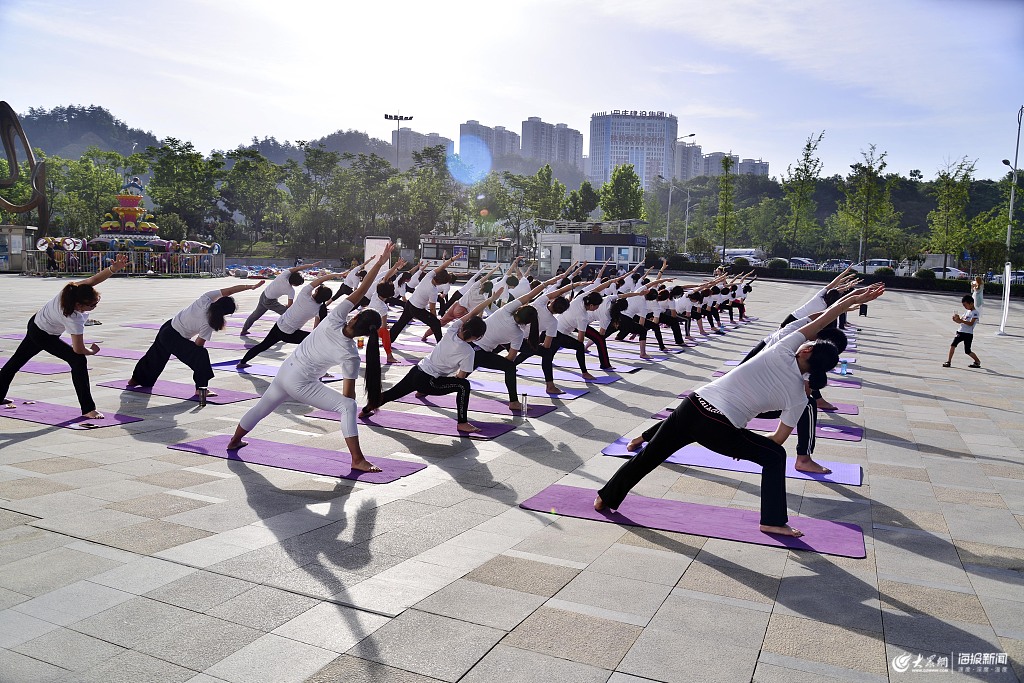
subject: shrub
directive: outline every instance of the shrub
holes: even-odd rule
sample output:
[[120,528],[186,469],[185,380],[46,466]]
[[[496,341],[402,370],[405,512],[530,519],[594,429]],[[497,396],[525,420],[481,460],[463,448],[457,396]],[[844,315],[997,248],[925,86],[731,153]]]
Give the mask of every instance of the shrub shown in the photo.
[[788,263],[783,259],[779,258],[775,258],[770,260],[767,264],[766,268],[773,270],[780,270],[788,268]]
[[737,257],[732,261],[732,265],[741,268],[750,268],[750,263],[748,259],[744,257]]
[[915,272],[914,277],[918,278],[927,279],[936,279],[936,275],[934,271],[926,268],[922,268]]
[[879,278],[886,278],[895,276],[895,272],[892,268],[883,266],[876,269],[874,275]]

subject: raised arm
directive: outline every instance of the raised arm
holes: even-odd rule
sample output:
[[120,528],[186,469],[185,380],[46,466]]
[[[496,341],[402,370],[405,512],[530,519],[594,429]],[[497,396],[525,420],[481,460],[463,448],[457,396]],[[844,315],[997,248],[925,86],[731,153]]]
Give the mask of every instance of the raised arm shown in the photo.
[[808,340],[815,340],[819,332],[827,325],[838,318],[841,313],[846,312],[851,308],[874,300],[884,294],[885,288],[883,282],[867,287],[858,289],[843,297],[827,309],[818,317],[806,325],[800,328],[799,332]]
[[87,278],[76,283],[78,285],[87,285],[96,286],[104,281],[127,266],[128,262],[128,256],[124,253],[119,253],[116,257],[113,263],[109,266],[99,271],[95,274]]
[[540,283],[530,291],[517,299],[521,305],[527,305],[542,292],[546,285],[545,283]]
[[260,288],[265,284],[265,280],[259,280],[258,282],[252,285],[237,285],[219,290],[222,297],[231,296],[237,293],[248,290],[254,290]]
[[394,248],[394,243],[389,242],[361,282],[348,298],[348,301],[352,302],[353,307],[357,306],[376,279],[376,277],[384,264],[390,260],[390,256]]
[[299,272],[316,267],[320,265],[319,261],[311,263],[292,267],[288,269],[290,273],[295,273]]
[[483,301],[471,310],[466,313],[460,320],[463,323],[480,314],[500,297],[504,291],[504,288],[498,286],[489,298]]
[[309,283],[314,291],[326,282],[331,280],[342,279],[346,276],[342,273],[327,273],[316,278]]
[[442,264],[433,269],[433,271],[435,274],[446,268],[454,262],[457,259],[458,255],[457,253],[450,257],[445,260]]

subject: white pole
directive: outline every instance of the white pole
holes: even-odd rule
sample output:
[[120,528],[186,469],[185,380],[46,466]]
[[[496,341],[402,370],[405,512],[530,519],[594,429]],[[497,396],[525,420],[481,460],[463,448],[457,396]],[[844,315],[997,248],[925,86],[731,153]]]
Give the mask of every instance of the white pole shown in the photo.
[[1006,336],[1005,328],[1008,319],[1011,281],[1010,277],[1011,269],[1010,254],[1015,195],[1015,191],[1017,182],[1019,149],[1022,119],[1024,119],[1024,105],[1018,112],[1018,128],[1014,159],[1012,168],[1010,202],[1009,207],[1006,246],[1006,262],[1004,270],[1003,289],[1003,307],[1000,328],[996,334],[1000,336]]
[[669,188],[669,192],[667,212],[666,233],[665,258],[668,258],[669,242],[669,233],[671,218],[672,195],[675,185],[670,183]]

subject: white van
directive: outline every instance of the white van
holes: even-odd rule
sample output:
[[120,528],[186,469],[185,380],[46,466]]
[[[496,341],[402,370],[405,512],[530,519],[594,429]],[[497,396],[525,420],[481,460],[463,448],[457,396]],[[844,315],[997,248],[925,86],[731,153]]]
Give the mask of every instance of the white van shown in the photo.
[[869,259],[865,262],[860,262],[852,266],[852,268],[855,272],[859,273],[874,274],[879,268],[886,267],[896,270],[896,261],[885,259]]

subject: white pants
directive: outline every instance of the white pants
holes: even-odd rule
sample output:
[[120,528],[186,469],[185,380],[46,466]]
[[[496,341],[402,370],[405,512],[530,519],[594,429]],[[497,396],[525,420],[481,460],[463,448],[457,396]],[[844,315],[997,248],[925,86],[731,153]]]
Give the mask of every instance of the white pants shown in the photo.
[[318,377],[309,378],[289,357],[282,366],[270,386],[255,406],[248,411],[240,420],[240,426],[247,431],[251,431],[259,422],[287,400],[294,400],[321,409],[340,413],[341,433],[346,438],[357,436],[356,412],[357,405],[354,399],[347,397],[323,384]]

